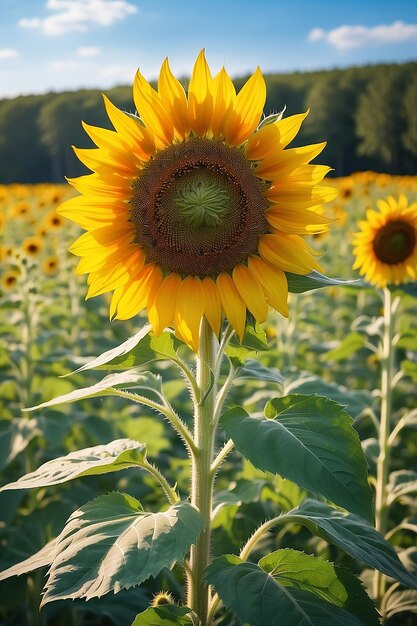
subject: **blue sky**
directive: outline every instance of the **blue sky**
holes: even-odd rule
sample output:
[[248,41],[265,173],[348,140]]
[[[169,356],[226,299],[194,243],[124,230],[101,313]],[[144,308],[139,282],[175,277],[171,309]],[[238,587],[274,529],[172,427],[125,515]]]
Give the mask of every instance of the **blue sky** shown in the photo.
[[382,62],[398,62],[417,59],[417,2],[413,0],[355,0],[330,2],[307,0],[214,0],[208,1],[186,0],[0,0],[0,97],[91,87],[105,89],[117,84],[129,84],[138,66],[148,79],[156,77],[163,59],[167,56],[176,75],[188,75],[199,50],[205,46],[207,58],[213,70],[217,71],[223,64],[232,76],[242,75],[254,70],[259,64],[264,73],[310,70]]

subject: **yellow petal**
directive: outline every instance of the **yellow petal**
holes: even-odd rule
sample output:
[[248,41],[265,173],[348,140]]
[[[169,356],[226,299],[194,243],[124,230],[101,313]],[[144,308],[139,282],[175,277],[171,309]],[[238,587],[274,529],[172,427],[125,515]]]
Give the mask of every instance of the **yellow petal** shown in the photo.
[[178,274],[174,273],[166,277],[161,284],[152,302],[148,303],[148,317],[156,336],[159,336],[164,329],[172,323],[174,316],[176,305],[178,289],[181,283],[181,278]]
[[307,234],[324,232],[327,228],[327,226],[332,220],[324,216],[307,209],[288,210],[285,206],[280,208],[273,207],[266,211],[266,217],[269,224],[274,228],[283,232],[293,234]]
[[168,113],[173,120],[175,137],[183,140],[189,135],[190,129],[188,116],[186,95],[183,87],[179,81],[173,75],[169,66],[168,59],[165,59],[160,72],[158,84],[158,90],[165,108]]
[[100,270],[108,263],[113,266],[117,266],[122,263],[132,255],[137,250],[141,250],[137,244],[132,243],[121,249],[112,247],[111,249],[102,247],[94,252],[94,254],[90,254],[80,259],[75,272],[79,275]]
[[284,316],[288,318],[288,286],[286,276],[284,272],[257,256],[251,256],[248,260],[248,269],[261,284],[264,290],[267,301],[271,306]]
[[204,48],[198,56],[193,69],[188,91],[188,112],[191,129],[202,138],[210,133],[213,111],[213,79],[209,67],[205,58]]
[[265,158],[275,151],[285,148],[294,138],[297,134],[300,128],[302,123],[307,116],[309,112],[308,110],[306,113],[294,115],[263,127],[249,138],[245,148],[247,158],[251,160],[260,160]]
[[140,124],[139,120],[136,121],[133,117],[121,111],[115,106],[111,102],[105,95],[103,95],[106,111],[112,124],[116,130],[122,137],[125,142],[128,143],[139,157],[146,161],[155,151],[155,145],[151,133]]
[[139,164],[135,159],[133,154],[127,153],[126,157],[122,161],[115,158],[107,151],[103,150],[102,148],[92,149],[82,149],[72,146],[73,149],[78,159],[91,170],[103,175],[116,173],[122,176],[135,176],[138,174]]
[[314,269],[319,270],[321,269],[312,256],[314,252],[302,238],[297,235],[279,233],[265,235],[261,237],[258,245],[258,249],[260,256],[271,263],[284,271],[303,275],[309,273]]
[[245,303],[238,292],[231,277],[223,271],[217,278],[216,282],[219,292],[223,309],[228,320],[233,328],[236,332],[240,340],[242,340],[244,333],[246,321],[246,307]]
[[165,108],[159,94],[155,91],[138,70],[135,77],[133,94],[135,105],[139,114],[145,125],[159,141],[157,147],[162,147],[168,145],[172,142],[174,134],[173,122]]
[[227,117],[235,102],[236,94],[234,86],[232,81],[224,68],[222,68],[214,79],[213,86],[213,109],[212,130],[214,138],[223,138],[225,125]]
[[152,263],[144,266],[137,276],[123,287],[123,292],[118,301],[115,317],[118,319],[129,319],[140,312],[147,304],[149,294],[152,290],[156,290],[162,282],[163,278],[161,269],[156,264]]
[[89,288],[87,293],[86,300],[92,297],[94,297],[115,289],[127,283],[133,274],[137,274],[142,268],[145,262],[145,253],[136,247],[132,253],[127,253],[121,262],[115,263],[113,259],[108,259],[102,267],[97,270],[94,274],[90,274],[89,281]]
[[85,131],[95,144],[100,148],[111,150],[118,150],[122,154],[126,151],[127,145],[117,133],[111,130],[90,125],[83,121],[81,123]]
[[118,176],[107,176],[104,178],[97,174],[91,174],[74,178],[67,178],[67,180],[78,192],[83,194],[100,195],[113,198],[128,199],[131,194],[131,182],[129,179]]
[[91,202],[88,196],[81,196],[71,199],[61,204],[57,211],[61,215],[71,220],[86,230],[93,230],[98,227],[115,223],[120,223],[124,220],[127,224],[128,216],[128,207],[125,203],[117,201],[107,201],[102,197],[100,198],[101,202]]
[[204,277],[202,282],[204,301],[204,314],[208,321],[214,333],[219,336],[221,325],[221,301],[219,292],[215,282],[209,277]]
[[119,249],[123,249],[132,242],[133,235],[131,225],[123,225],[121,226],[113,225],[100,228],[87,232],[82,235],[69,247],[69,251],[78,256],[82,256],[107,253],[107,255]]
[[232,275],[234,283],[241,297],[249,310],[254,316],[257,321],[261,323],[267,320],[268,308],[263,291],[258,280],[250,273],[247,267],[242,264],[238,264],[234,269]]
[[202,317],[204,313],[204,302],[201,281],[197,276],[187,276],[182,282],[178,289],[176,309],[174,319],[176,332],[180,338],[192,348],[194,352],[198,352],[199,340],[199,330]]
[[266,85],[259,66],[254,74],[248,80],[237,95],[235,101],[233,109],[229,113],[225,129],[225,135],[226,143],[231,146],[236,146],[242,143],[254,132],[258,125],[263,111],[266,97]]
[[275,203],[281,203],[288,206],[291,203],[297,206],[301,206],[305,208],[332,201],[338,196],[338,190],[333,187],[321,185],[317,185],[312,187],[308,187],[290,182],[283,184],[277,183],[267,190],[266,197],[271,201]]
[[322,143],[284,150],[264,159],[256,166],[255,170],[256,176],[266,180],[271,180],[280,179],[296,169],[300,166],[308,163],[314,158],[320,154],[326,145],[326,141]]
[[282,184],[293,183],[291,184],[314,185],[320,183],[323,179],[332,169],[331,167],[320,165],[302,165],[292,172],[289,175],[282,179]]

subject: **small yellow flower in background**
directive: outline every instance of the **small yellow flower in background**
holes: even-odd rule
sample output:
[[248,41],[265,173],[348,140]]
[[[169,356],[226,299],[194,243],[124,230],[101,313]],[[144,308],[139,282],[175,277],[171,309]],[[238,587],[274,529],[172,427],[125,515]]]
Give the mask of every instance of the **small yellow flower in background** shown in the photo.
[[379,212],[371,209],[367,211],[365,220],[359,222],[360,231],[354,235],[353,242],[354,248],[353,252],[356,258],[353,269],[359,269],[360,274],[364,276],[367,281],[379,287],[383,288],[390,284],[397,285],[417,279],[417,202],[409,205],[406,197],[402,193],[397,201],[392,195],[386,199],[377,201]]
[[57,256],[51,256],[44,259],[42,265],[43,272],[47,275],[55,275],[59,268],[59,260]]
[[89,273],[87,298],[113,290],[110,308],[110,318],[129,319],[145,309],[156,335],[171,324],[181,339],[197,350],[199,324],[204,314],[216,335],[220,330],[222,316],[226,316],[240,338],[243,334],[248,309],[260,323],[266,320],[269,305],[286,316],[288,289],[285,272],[306,274],[319,267],[304,236],[325,231],[329,220],[317,212],[322,204],[338,195],[335,189],[319,184],[331,168],[308,164],[323,150],[325,143],[286,149],[298,132],[307,113],[261,123],[266,94],[265,82],[259,67],[238,93],[224,68],[213,78],[202,50],[196,60],[187,95],[179,81],[172,75],[167,59],[163,62],[156,91],[138,71],[134,85],[134,100],[139,118],[120,111],[105,97],[105,106],[115,131],[83,125],[97,149],[75,149],[78,158],[95,173],[68,181],[83,195],[63,203],[57,211],[87,230],[69,249],[81,259],[76,270],[80,274]]
[[23,241],[22,248],[23,250],[28,256],[33,257],[37,256],[41,251],[43,247],[43,244],[40,238],[34,236],[28,237]]
[[45,216],[44,225],[46,229],[56,230],[60,230],[62,228],[64,221],[62,217],[54,210],[52,211],[51,211]]
[[1,280],[1,287],[6,291],[10,291],[14,288],[18,281],[20,276],[19,272],[15,271],[7,271],[2,275]]
[[25,201],[21,201],[12,206],[10,212],[10,217],[23,217],[29,214],[30,210],[30,208],[29,204]]

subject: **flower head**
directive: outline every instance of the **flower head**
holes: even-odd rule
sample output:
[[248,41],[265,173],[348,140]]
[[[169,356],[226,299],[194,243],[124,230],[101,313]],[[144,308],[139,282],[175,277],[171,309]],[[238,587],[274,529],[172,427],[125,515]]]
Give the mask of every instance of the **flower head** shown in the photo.
[[239,336],[243,335],[248,309],[259,322],[265,321],[269,305],[286,316],[288,289],[285,272],[306,274],[319,267],[303,236],[325,230],[328,220],[316,211],[324,202],[333,199],[338,192],[320,183],[330,168],[308,163],[324,149],[324,143],[297,148],[285,149],[297,133],[307,113],[260,125],[266,96],[265,83],[259,67],[237,94],[230,78],[224,68],[213,78],[202,50],[196,61],[187,93],[172,73],[167,60],[163,63],[156,90],[138,72],[134,84],[134,99],[138,117],[120,111],[105,97],[105,106],[115,131],[83,125],[98,148],[85,150],[75,148],[76,155],[95,173],[68,181],[83,195],[65,202],[57,211],[78,223],[87,231],[69,249],[81,258],[77,272],[89,274],[88,298],[112,290],[110,318],[128,319],[145,309],[156,335],[171,324],[180,338],[196,349],[201,318],[204,314],[215,333],[219,333],[222,317],[226,316]]
[[386,199],[377,201],[379,212],[371,209],[367,211],[365,220],[359,222],[360,231],[354,235],[353,242],[356,259],[353,268],[359,270],[360,274],[365,276],[366,280],[375,285],[382,288],[390,284],[398,285],[417,278],[417,202],[409,206],[406,198],[402,193],[397,201],[391,196]]

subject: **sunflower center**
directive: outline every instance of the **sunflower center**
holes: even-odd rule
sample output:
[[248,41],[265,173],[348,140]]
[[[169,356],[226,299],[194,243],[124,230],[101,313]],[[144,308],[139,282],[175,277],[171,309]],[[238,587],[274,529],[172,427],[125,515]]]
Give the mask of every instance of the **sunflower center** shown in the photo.
[[[195,227],[214,227],[220,225],[224,216],[226,216],[233,197],[230,188],[226,185],[221,185],[215,176],[211,176],[211,172],[202,168],[190,174],[182,176],[176,189],[175,194],[172,199],[178,210],[179,215],[190,222]],[[189,178],[188,182],[185,178]]]
[[392,265],[403,262],[410,256],[414,249],[416,244],[416,231],[409,223],[399,220],[389,222],[379,230],[374,241],[374,248],[375,254],[380,261],[387,264]]
[[133,184],[130,217],[135,229],[135,242],[140,244],[146,253],[147,261],[158,263],[164,271],[204,276],[216,275],[222,271],[231,271],[235,265],[257,251],[259,237],[268,230],[265,215],[267,204],[261,182],[253,173],[248,162],[239,150],[208,139],[193,138],[181,143],[170,146],[156,155],[147,165]]

